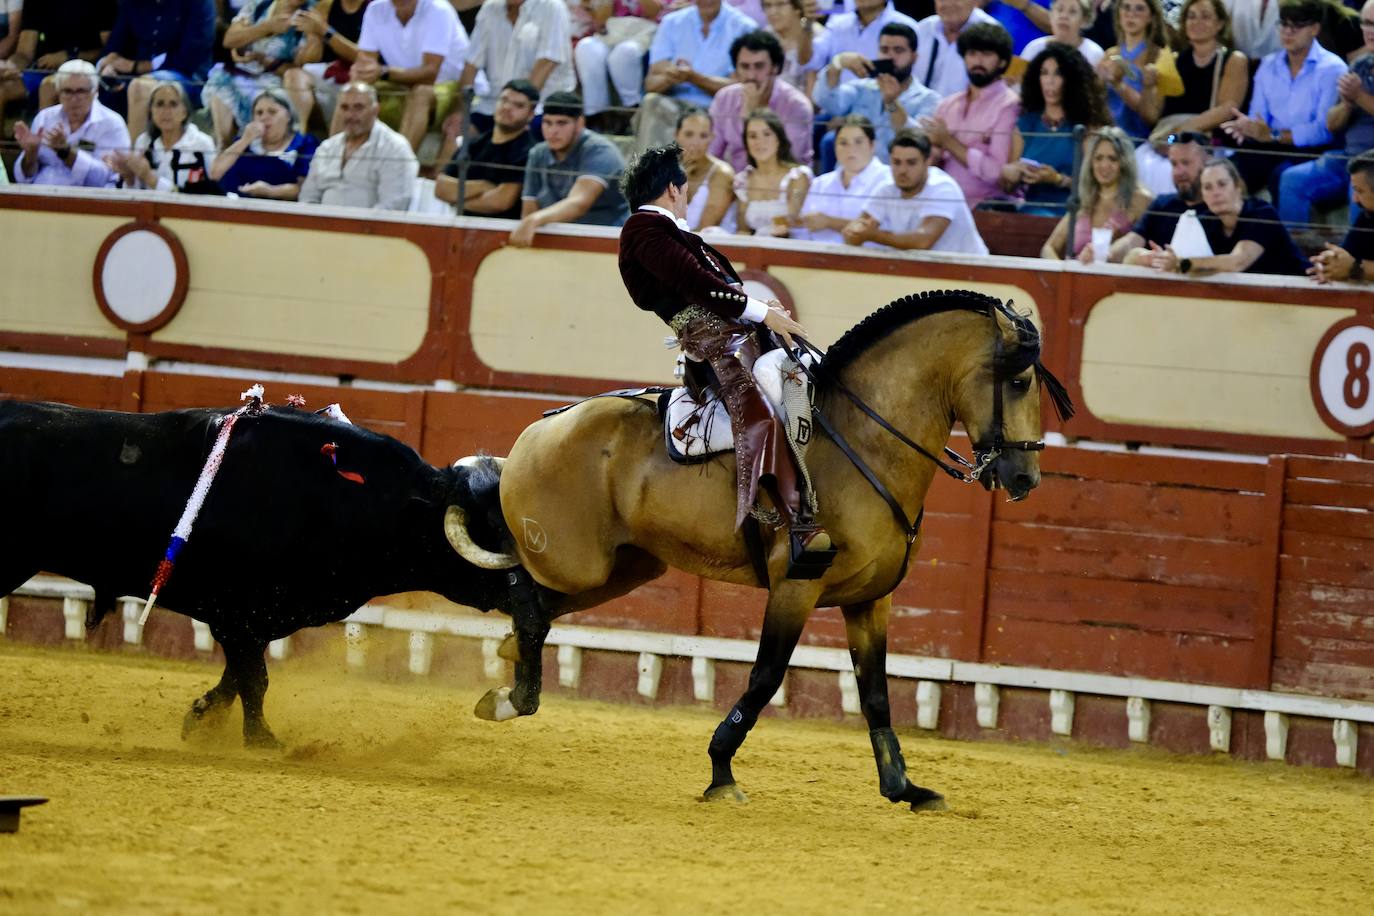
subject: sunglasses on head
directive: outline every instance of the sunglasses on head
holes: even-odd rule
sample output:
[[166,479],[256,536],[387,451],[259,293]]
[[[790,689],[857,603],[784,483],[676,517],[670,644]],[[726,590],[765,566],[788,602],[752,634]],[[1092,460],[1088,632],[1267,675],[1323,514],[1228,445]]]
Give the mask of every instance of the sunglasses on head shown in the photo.
[[1209,137],[1202,133],[1195,131],[1185,131],[1180,133],[1170,134],[1167,138],[1167,144],[1170,145],[1192,143],[1202,145],[1209,145],[1211,141]]

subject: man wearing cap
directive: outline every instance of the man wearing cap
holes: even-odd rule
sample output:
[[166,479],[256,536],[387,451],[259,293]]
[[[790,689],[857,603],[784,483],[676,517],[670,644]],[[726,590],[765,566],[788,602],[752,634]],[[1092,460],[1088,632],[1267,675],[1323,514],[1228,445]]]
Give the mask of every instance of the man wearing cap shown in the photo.
[[757,388],[750,367],[760,354],[755,334],[760,325],[780,335],[791,348],[793,335],[806,333],[776,301],[764,302],[744,293],[740,277],[726,257],[688,229],[685,216],[689,198],[678,145],[646,149],[626,171],[622,183],[625,196],[635,208],[620,234],[619,268],[628,293],[640,309],[654,312],[672,328],[682,348],[693,361],[708,363],[716,376],[716,389],[730,416],[737,461],[737,529],[754,510],[759,489],[765,489],[781,523],[788,526],[793,558],[813,565],[832,549],[829,535],[814,522],[809,508],[815,497],[802,498],[798,481],[805,479],[790,448],[781,419]]
[[544,141],[533,146],[527,161],[522,196],[522,219],[510,235],[510,244],[528,248],[539,228],[550,223],[561,222],[614,226],[622,225],[630,213],[618,185],[625,163],[617,147],[603,136],[586,128],[581,97],[571,92],[555,92],[545,99],[541,129]]

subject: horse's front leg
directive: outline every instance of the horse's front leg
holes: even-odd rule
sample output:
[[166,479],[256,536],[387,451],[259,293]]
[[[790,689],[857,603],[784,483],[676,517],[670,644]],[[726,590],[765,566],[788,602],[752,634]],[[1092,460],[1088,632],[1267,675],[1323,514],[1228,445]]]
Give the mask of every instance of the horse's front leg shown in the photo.
[[875,601],[843,606],[843,611],[852,662],[858,685],[861,708],[870,729],[870,736],[877,766],[882,795],[895,803],[910,803],[912,810],[942,810],[946,807],[943,796],[936,792],[913,784],[907,777],[905,764],[897,737],[891,726],[886,667],[887,628],[892,596],[888,595]]
[[732,759],[754,725],[761,711],[782,685],[792,655],[805,624],[819,596],[819,587],[814,580],[790,580],[782,579],[772,588],[764,617],[758,652],[746,690],[714,732],[708,750],[712,766],[712,782],[703,795],[705,800],[730,799],[745,801],[746,797],[736,784],[732,770]]
[[477,717],[491,721],[504,721],[515,717],[534,714],[538,710],[542,689],[542,651],[550,629],[550,620],[558,614],[554,608],[560,595],[538,585],[522,567],[509,571],[511,615],[514,632],[501,645],[500,656],[515,662],[515,683],[513,688],[500,687],[489,690],[479,701],[474,711]]

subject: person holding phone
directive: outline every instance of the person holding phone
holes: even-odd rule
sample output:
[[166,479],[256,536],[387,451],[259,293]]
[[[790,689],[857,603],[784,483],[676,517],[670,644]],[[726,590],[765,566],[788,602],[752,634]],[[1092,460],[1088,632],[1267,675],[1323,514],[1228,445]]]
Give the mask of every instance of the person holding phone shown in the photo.
[[[898,130],[916,127],[919,118],[933,115],[941,99],[912,75],[916,59],[916,33],[910,26],[895,22],[884,25],[879,34],[877,59],[865,60],[853,52],[847,52],[832,60],[817,80],[813,95],[820,118],[830,120],[833,126],[848,115],[861,115],[873,124],[875,133],[874,146],[880,161],[886,164],[890,145]],[[822,167],[834,161],[835,136],[831,132],[822,142]],[[841,81],[842,71],[863,69],[866,77],[848,82]]]

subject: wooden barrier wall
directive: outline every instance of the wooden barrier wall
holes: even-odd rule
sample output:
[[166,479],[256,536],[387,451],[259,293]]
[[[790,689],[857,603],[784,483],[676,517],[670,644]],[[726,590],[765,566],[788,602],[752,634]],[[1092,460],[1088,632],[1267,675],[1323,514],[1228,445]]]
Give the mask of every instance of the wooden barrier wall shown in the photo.
[[[1374,308],[1367,291],[1255,282],[1201,283],[1131,271],[1106,273],[1003,257],[974,265],[942,256],[895,258],[731,240],[731,257],[781,284],[817,336],[828,341],[884,298],[909,289],[972,286],[1034,309],[1046,330],[1046,360],[1069,384],[1084,412],[1060,430],[1066,437],[1224,448],[1260,456],[1210,459],[1071,447],[1044,452],[1044,484],[1030,500],[1016,505],[939,478],[928,502],[924,548],[898,592],[892,625],[893,652],[1374,700],[1374,462],[1268,456],[1269,451],[1374,457],[1370,442],[1321,431],[1308,412],[1283,425],[1295,384],[1305,385],[1311,343],[1333,322]],[[628,308],[613,268],[614,234],[541,234],[534,252],[505,250],[500,223],[366,219],[294,209],[0,192],[0,222],[75,228],[64,249],[28,248],[25,234],[9,235],[1,256],[13,281],[0,288],[0,347],[41,358],[37,367],[0,363],[0,395],[142,411],[230,403],[265,371],[293,373],[290,381],[265,380],[271,402],[300,392],[313,407],[338,400],[354,421],[404,440],[435,464],[483,449],[502,454],[539,412],[572,396],[665,377],[669,356],[653,349],[662,327]],[[124,333],[107,324],[79,291],[90,288],[90,240],[130,219],[169,223],[219,249],[188,249],[191,277],[186,306],[164,331]],[[761,621],[761,593],[672,573],[611,606],[580,615],[578,623],[753,639]],[[363,255],[378,236],[406,243],[428,264],[428,283],[396,283],[398,302],[377,301],[383,321],[352,300],[346,317],[331,316],[331,304],[347,293],[330,284],[333,260]],[[412,327],[416,295],[428,316],[405,357],[387,363],[329,354],[309,330],[335,321],[321,338],[342,353],[369,345],[351,327],[380,328],[393,309],[403,329]],[[813,644],[843,645],[843,628],[836,610],[821,610],[806,632]],[[290,271],[271,258],[282,229],[306,230],[289,256],[300,285],[287,287]],[[50,294],[51,326],[17,297]],[[1189,422],[1172,426],[1141,422],[1174,404]],[[196,266],[212,256],[242,259],[237,273]],[[210,329],[204,341],[189,342],[175,329],[182,320]],[[153,366],[119,371],[127,353],[146,354]],[[485,361],[498,360],[529,355],[513,369]],[[1235,348],[1220,347],[1213,337],[1233,332]],[[648,367],[616,376],[607,366]]]
[[[1265,462],[1174,457],[1052,446],[1042,456],[1042,487],[1021,504],[938,476],[928,500],[923,546],[895,597],[890,636],[893,653],[1236,687],[1294,691],[1374,701],[1374,468],[1372,462],[1276,456]],[[466,393],[401,392],[269,384],[269,400],[300,392],[312,407],[339,401],[354,421],[416,445],[434,463],[483,448],[501,454],[551,400]],[[712,582],[673,571],[616,603],[576,615],[572,623],[756,640],[765,603],[762,591]],[[103,378],[0,369],[0,397],[60,396],[82,406],[109,407],[118,395]],[[251,380],[153,373],[144,377],[142,405],[149,411],[232,401]],[[813,645],[844,647],[843,623],[836,608],[815,613],[803,639]]]

